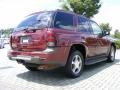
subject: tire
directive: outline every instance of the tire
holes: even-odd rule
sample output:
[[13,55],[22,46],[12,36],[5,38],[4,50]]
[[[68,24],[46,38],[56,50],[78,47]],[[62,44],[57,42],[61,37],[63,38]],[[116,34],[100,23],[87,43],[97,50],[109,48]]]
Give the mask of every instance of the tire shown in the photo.
[[36,68],[38,67],[35,67],[25,66],[28,70],[33,71],[40,71]]
[[67,76],[71,78],[75,78],[80,76],[83,70],[84,64],[84,62],[83,55],[81,54],[82,53],[76,50],[74,52],[73,50],[69,56],[68,60],[65,67],[65,72]]
[[110,62],[114,62],[115,60],[115,51],[116,51],[114,46],[111,46],[110,51],[108,58],[108,60],[106,61]]

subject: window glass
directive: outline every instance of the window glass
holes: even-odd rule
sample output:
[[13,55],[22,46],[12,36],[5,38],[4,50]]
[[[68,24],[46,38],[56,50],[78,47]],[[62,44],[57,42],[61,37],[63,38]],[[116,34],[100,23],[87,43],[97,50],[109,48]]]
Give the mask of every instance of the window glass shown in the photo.
[[52,12],[44,12],[42,13],[30,15],[24,18],[20,24],[16,27],[15,31],[18,31],[29,28],[30,27],[42,28],[45,27],[49,26],[49,22],[50,22],[52,16]]
[[101,28],[94,22],[91,22],[92,30],[93,28],[93,33],[97,35],[101,34],[102,32]]
[[90,32],[90,29],[88,20],[80,16],[78,18],[78,31],[83,32]]
[[62,12],[57,12],[54,23],[54,27],[57,28],[70,30],[74,30],[73,17],[75,17],[71,14]]

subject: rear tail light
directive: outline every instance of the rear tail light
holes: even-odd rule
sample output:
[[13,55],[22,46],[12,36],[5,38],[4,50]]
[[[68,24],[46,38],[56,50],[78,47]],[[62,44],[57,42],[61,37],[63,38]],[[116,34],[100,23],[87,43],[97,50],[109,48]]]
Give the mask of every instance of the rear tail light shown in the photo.
[[11,36],[10,39],[10,45],[12,49],[16,48],[19,42],[19,38],[14,36]]
[[47,46],[50,47],[54,47],[56,45],[56,41],[55,36],[53,31],[47,31]]

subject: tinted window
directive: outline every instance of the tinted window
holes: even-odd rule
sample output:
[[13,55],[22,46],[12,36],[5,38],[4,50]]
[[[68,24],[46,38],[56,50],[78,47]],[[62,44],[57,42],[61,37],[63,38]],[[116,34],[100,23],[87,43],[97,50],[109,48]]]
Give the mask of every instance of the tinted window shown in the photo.
[[73,19],[73,15],[68,13],[61,12],[57,12],[54,23],[54,27],[57,28],[70,30],[74,30]]
[[[15,30],[18,31],[23,29],[24,28],[25,29],[29,27],[35,27],[40,28],[47,27],[50,21],[52,14],[51,12],[44,12],[42,13],[30,15],[24,18],[24,20],[19,24]],[[19,29],[20,28],[22,29]]]
[[98,26],[99,25],[94,22],[91,22],[92,30],[93,28],[93,33],[97,35],[101,34],[102,32],[101,28]]
[[88,20],[87,19],[80,16],[78,18],[78,31],[83,32],[89,32],[90,34],[90,29]]

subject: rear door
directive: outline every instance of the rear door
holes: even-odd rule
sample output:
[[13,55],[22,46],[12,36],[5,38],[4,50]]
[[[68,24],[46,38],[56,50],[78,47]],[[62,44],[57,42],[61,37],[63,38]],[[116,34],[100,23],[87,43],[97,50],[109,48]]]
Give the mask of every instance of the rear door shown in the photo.
[[96,55],[96,50],[95,52],[96,48],[96,43],[94,35],[92,33],[92,29],[90,28],[89,19],[85,18],[86,17],[79,16],[78,19],[78,32],[80,32],[80,37],[85,40],[84,44],[86,45],[87,51],[87,56],[88,58],[92,57]]

